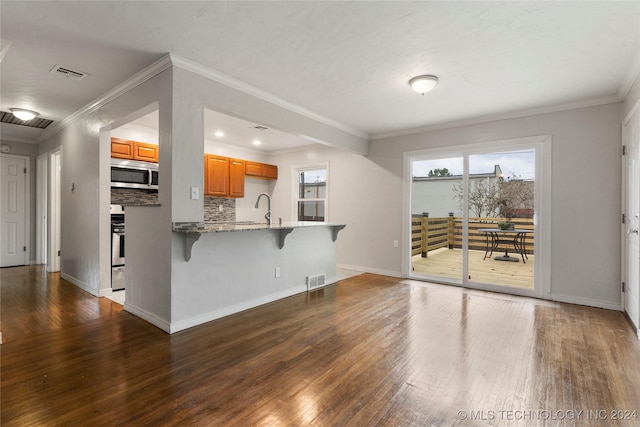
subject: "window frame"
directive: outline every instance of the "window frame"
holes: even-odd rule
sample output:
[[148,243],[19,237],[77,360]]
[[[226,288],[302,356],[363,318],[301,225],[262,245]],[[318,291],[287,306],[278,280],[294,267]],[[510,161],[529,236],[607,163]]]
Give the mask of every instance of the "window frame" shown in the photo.
[[[314,162],[316,163],[311,163],[296,165],[292,166],[292,197],[291,216],[294,221],[298,221],[299,216],[298,205],[300,201],[324,201],[324,220],[320,222],[329,222],[329,207],[330,193],[329,189],[330,185],[330,175],[329,162]],[[299,196],[299,173],[307,171],[317,170],[323,168],[326,172],[326,181],[324,198],[301,199]]]

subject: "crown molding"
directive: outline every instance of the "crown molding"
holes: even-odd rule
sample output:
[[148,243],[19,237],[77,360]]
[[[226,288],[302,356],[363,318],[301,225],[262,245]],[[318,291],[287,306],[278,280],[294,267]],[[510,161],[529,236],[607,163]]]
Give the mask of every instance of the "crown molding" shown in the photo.
[[371,137],[369,134],[329,118],[322,116],[295,104],[289,102],[273,94],[234,78],[225,74],[211,69],[193,61],[178,56],[173,54],[169,54],[173,65],[177,67],[194,73],[232,88],[248,94],[296,113],[308,118],[340,130],[357,137],[367,140]]
[[371,135],[371,140],[378,140],[402,136],[412,135],[445,129],[454,128],[485,123],[495,121],[519,118],[576,109],[621,102],[623,100],[617,95],[613,96],[605,97],[571,103],[554,105],[545,107],[522,110],[491,115],[481,116],[475,118],[436,124],[422,127],[391,132],[375,134]]
[[172,66],[170,54],[167,54],[149,66],[134,75],[95,100],[86,105],[82,108],[54,125],[40,136],[37,141],[39,143],[49,138],[78,120],[85,115],[90,113],[109,103],[119,96],[134,88],[162,72]]
[[632,87],[636,80],[640,78],[640,51],[639,51],[627,72],[623,81],[618,91],[618,95],[623,101],[627,96]]

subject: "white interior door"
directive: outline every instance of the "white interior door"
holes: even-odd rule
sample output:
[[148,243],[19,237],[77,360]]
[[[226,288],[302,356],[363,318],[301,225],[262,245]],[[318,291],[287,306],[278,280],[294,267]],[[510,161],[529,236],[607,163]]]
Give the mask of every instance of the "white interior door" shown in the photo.
[[26,218],[26,197],[27,159],[19,156],[9,156],[3,155],[1,159],[1,176],[2,183],[0,193],[0,246],[0,267],[16,266],[28,264],[25,230]]
[[639,296],[640,290],[640,238],[639,234],[640,222],[640,172],[639,168],[640,158],[640,137],[639,133],[640,111],[623,127],[623,138],[627,151],[625,158],[625,169],[626,173],[625,182],[625,213],[626,217],[625,232],[625,283],[624,308],[629,317],[637,327],[640,326],[640,300]]

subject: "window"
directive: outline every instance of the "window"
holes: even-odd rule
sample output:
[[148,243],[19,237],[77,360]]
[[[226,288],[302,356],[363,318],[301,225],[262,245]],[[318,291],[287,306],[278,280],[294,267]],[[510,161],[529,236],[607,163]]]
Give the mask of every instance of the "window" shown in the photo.
[[328,187],[328,164],[317,164],[315,165],[301,166],[295,168],[297,178],[296,180],[295,193],[293,198],[295,205],[294,207],[298,221],[327,221],[328,205],[327,189]]

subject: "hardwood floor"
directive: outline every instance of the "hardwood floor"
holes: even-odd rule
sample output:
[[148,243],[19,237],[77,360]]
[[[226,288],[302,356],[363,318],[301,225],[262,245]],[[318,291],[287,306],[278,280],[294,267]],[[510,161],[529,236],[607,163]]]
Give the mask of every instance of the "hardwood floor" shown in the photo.
[[[2,320],[0,419],[2,426],[162,426],[167,425],[226,426],[337,426],[566,425],[637,426],[640,401],[640,344],[621,313],[367,274],[356,276],[309,294],[301,294],[177,333],[168,335],[104,298],[94,298],[54,275],[44,274],[39,266],[0,270]],[[612,414],[634,419],[615,422]],[[558,417],[573,417],[560,423]]]

